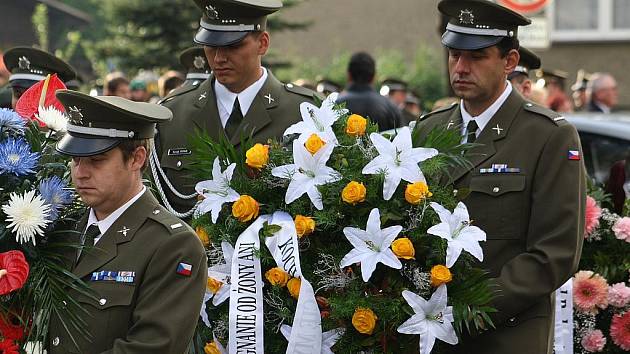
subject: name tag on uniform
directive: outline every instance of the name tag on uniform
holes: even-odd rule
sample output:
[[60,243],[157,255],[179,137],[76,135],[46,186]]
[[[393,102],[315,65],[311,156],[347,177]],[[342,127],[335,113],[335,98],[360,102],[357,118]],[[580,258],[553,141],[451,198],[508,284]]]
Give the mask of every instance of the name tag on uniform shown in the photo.
[[186,148],[175,148],[171,149],[168,149],[168,153],[167,151],[168,156],[176,156],[191,155],[192,153],[192,151]]
[[520,168],[516,168],[510,167],[509,168],[507,164],[492,164],[491,168],[481,168],[480,171],[481,174],[500,173],[520,173]]
[[91,281],[105,281],[121,283],[133,283],[135,278],[135,272],[131,271],[101,271],[97,272],[93,272],[91,276]]

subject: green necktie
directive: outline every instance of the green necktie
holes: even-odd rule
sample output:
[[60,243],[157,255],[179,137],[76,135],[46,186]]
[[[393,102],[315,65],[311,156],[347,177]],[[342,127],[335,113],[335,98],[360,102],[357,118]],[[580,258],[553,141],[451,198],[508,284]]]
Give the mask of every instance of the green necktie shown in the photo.
[[236,96],[231,114],[226,123],[225,127],[225,131],[228,137],[228,138],[232,138],[237,131],[240,124],[243,119],[243,117],[238,99]]
[[476,140],[476,132],[478,128],[478,126],[477,122],[473,119],[468,122],[466,130],[467,138],[467,143],[474,143]]
[[96,224],[92,224],[87,228],[86,232],[82,235],[81,240],[82,238],[82,243],[85,248],[80,249],[77,258],[77,263],[81,258],[81,256],[85,254],[86,248],[90,249],[89,248],[94,246],[94,242],[96,237],[100,235],[100,231],[97,225]]

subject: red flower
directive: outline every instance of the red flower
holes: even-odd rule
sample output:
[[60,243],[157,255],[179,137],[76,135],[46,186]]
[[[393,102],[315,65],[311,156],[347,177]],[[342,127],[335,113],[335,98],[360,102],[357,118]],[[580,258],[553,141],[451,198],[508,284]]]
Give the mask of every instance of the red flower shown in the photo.
[[630,351],[630,311],[626,311],[624,314],[620,314],[614,315],[611,324],[610,331],[610,335],[614,343],[624,350]]
[[14,324],[9,315],[4,314],[0,314],[0,338],[9,339],[16,341],[21,341],[24,336],[24,329],[19,325]]
[[11,339],[8,338],[4,338],[0,343],[0,353],[5,354],[19,354],[19,348],[17,344]]
[[26,260],[23,253],[21,251],[13,250],[4,253],[0,253],[0,295],[5,295],[22,287],[26,281],[29,273],[29,265]]

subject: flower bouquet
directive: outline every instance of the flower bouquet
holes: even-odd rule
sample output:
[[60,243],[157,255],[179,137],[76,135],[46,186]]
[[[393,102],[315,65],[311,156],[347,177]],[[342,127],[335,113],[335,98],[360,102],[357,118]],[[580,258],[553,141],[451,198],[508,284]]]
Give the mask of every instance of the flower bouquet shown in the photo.
[[628,286],[630,266],[630,217],[620,216],[600,206],[606,197],[600,189],[594,189],[587,198],[586,205],[585,239],[579,271],[573,278],[574,329],[574,345],[577,353],[627,353],[630,349],[630,290]]
[[240,352],[297,353],[396,353],[413,352],[430,353],[435,346],[456,344],[462,331],[479,331],[492,325],[488,314],[494,310],[488,305],[492,297],[484,272],[474,266],[484,257],[479,242],[485,241],[485,232],[472,224],[467,209],[451,186],[440,182],[449,164],[464,163],[459,135],[446,130],[433,131],[424,147],[414,147],[411,131],[406,127],[399,129],[393,138],[379,134],[375,125],[337,105],[335,93],[318,106],[308,103],[300,105],[302,120],[285,131],[288,143],[252,144],[242,137],[238,150],[225,141],[215,142],[202,135],[194,139],[196,173],[206,180],[195,185],[199,197],[193,225],[206,248],[209,261],[207,293],[201,313],[199,345],[208,353]]
[[[27,341],[42,341],[46,333],[51,312],[60,314],[66,325],[79,326],[71,315],[80,309],[78,303],[67,296],[66,288],[71,287],[86,290],[64,266],[62,254],[77,246],[66,242],[62,236],[68,233],[62,229],[72,227],[78,208],[74,194],[67,186],[69,177],[66,159],[54,153],[54,144],[63,132],[66,119],[63,113],[50,105],[32,110],[33,115],[21,116],[13,110],[0,108],[0,350],[4,353],[12,353],[25,346]],[[39,85],[30,89],[24,94],[26,98],[39,94],[49,96],[55,92],[48,92]],[[20,108],[27,110],[22,100]]]

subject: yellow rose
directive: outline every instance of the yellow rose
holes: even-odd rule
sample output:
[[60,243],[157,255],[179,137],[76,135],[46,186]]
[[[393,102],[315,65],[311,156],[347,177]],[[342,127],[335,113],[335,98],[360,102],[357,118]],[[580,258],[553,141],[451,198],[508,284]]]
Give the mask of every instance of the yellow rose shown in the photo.
[[437,287],[443,284],[449,283],[452,279],[452,275],[450,271],[446,266],[442,265],[434,265],[430,271],[431,275],[431,282],[432,286]]
[[378,318],[371,309],[365,308],[357,308],[352,318],[352,323],[355,328],[359,333],[371,335],[373,332]]
[[357,114],[352,114],[347,121],[346,129],[346,133],[351,136],[361,136],[365,134],[367,123],[367,119]]
[[251,220],[257,217],[259,212],[259,205],[257,201],[250,196],[246,195],[242,195],[232,206],[232,212],[233,216],[237,218],[242,222],[246,222]]
[[398,258],[407,259],[414,259],[415,254],[415,250],[413,244],[409,238],[403,237],[404,238],[399,238],[393,241],[391,245],[393,252]]
[[287,286],[288,290],[292,297],[296,299],[299,297],[300,290],[301,284],[301,279],[299,278],[292,278],[288,281]]
[[297,235],[301,238],[306,235],[310,234],[314,231],[315,227],[315,222],[312,218],[300,215],[297,215],[294,221],[297,233]]
[[311,134],[304,144],[307,150],[313,155],[323,147],[326,143],[326,142],[321,139],[317,134]]
[[416,205],[420,203],[425,199],[432,196],[432,193],[429,191],[428,186],[425,182],[417,182],[412,184],[408,184],[405,191],[405,200],[411,204]]
[[269,158],[269,145],[264,145],[257,143],[246,152],[246,164],[250,167],[260,169],[265,166],[268,162]]
[[221,352],[216,343],[215,341],[207,343],[206,344],[204,347],[204,353],[207,354],[221,354]]
[[358,182],[352,181],[346,185],[342,191],[342,200],[347,203],[354,205],[361,202],[365,201],[366,189],[363,183]]
[[223,283],[216,279],[211,277],[208,277],[207,280],[207,289],[214,294],[216,294],[219,290],[222,287]]
[[207,247],[209,244],[210,240],[209,236],[207,232],[204,227],[198,226],[195,229],[196,233],[198,237],[202,243],[204,247]]
[[283,269],[279,267],[275,267],[268,270],[265,274],[266,279],[273,285],[278,285],[282,287],[286,286],[288,281],[290,277],[288,273],[286,273]]

